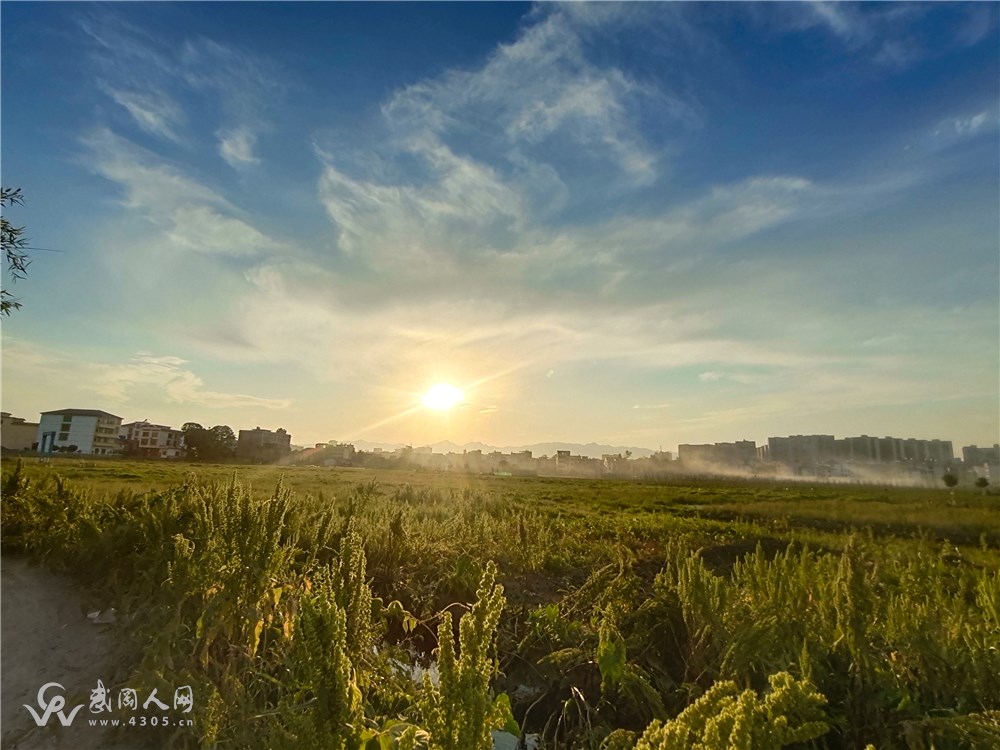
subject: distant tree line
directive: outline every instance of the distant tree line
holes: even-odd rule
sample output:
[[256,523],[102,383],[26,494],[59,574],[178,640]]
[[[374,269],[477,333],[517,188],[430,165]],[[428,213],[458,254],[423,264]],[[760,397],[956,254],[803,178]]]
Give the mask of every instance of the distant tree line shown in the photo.
[[182,425],[187,453],[187,459],[195,461],[220,462],[232,459],[235,455],[237,438],[231,427],[224,425],[217,425],[208,429],[197,423],[189,422]]

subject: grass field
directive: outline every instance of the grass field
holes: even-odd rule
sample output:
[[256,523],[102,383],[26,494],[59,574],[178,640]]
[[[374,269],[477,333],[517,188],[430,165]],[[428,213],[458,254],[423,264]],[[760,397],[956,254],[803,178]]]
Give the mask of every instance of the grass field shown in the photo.
[[[3,465],[3,551],[37,557],[80,576],[81,583],[115,603],[134,655],[131,680],[146,685],[192,684],[202,699],[194,728],[170,736],[175,747],[490,749],[493,727],[539,734],[542,747],[615,750],[689,747],[946,748],[1000,746],[1000,499],[966,491],[726,481],[648,483],[294,467],[242,467],[66,459]],[[436,680],[413,680],[412,671],[432,662]]]

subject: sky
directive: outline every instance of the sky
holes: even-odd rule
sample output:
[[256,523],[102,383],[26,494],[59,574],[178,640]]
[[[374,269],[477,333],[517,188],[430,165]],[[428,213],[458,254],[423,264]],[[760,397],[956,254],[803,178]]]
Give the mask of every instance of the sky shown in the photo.
[[[412,443],[479,441],[500,446],[560,440],[660,447],[795,434],[888,435],[990,445],[1000,440],[1000,37],[997,3],[496,3],[2,3],[2,180],[23,190],[26,204],[5,213],[37,246],[27,278],[10,287],[24,307],[2,321],[2,409],[33,421],[45,409],[98,408],[132,420],[289,430],[294,444],[357,440]],[[438,382],[463,389],[464,403],[442,412],[422,407],[420,398]]]

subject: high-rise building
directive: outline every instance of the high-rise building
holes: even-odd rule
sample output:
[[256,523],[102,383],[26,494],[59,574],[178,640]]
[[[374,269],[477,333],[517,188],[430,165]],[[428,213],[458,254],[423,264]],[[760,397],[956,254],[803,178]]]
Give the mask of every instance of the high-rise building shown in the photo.
[[678,446],[678,457],[680,461],[689,464],[715,464],[733,466],[745,465],[756,461],[758,457],[757,447],[754,441],[743,440],[730,443],[698,444],[683,444]]
[[980,448],[975,445],[963,447],[962,451],[964,464],[979,466],[986,464],[991,467],[1000,466],[1000,444],[994,444],[993,448]]
[[786,437],[769,437],[767,456],[770,461],[784,464],[791,468],[813,466],[819,463],[836,460],[837,455],[835,439],[833,435],[795,435]]

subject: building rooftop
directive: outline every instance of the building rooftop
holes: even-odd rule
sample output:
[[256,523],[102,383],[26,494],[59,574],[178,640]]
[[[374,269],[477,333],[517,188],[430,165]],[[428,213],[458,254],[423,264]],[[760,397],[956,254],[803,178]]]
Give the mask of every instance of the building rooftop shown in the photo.
[[22,425],[31,425],[38,426],[38,423],[26,422],[25,418],[19,417],[15,417],[9,412],[2,412],[0,415],[5,419],[9,419],[13,424]]
[[86,409],[64,409],[42,412],[40,413],[43,415],[81,416],[100,417],[118,419],[123,419],[120,416],[114,415],[102,410]]

